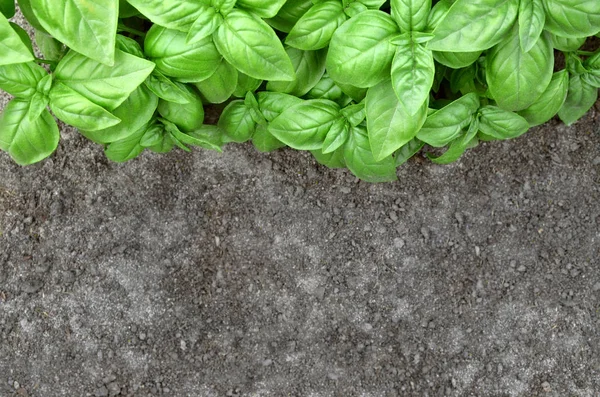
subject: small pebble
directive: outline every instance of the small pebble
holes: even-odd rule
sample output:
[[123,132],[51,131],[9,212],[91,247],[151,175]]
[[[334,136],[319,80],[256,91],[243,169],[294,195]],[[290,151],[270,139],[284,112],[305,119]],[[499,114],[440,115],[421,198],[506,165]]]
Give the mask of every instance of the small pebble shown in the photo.
[[524,265],[520,265],[517,269],[518,272],[524,272],[526,271],[526,267]]

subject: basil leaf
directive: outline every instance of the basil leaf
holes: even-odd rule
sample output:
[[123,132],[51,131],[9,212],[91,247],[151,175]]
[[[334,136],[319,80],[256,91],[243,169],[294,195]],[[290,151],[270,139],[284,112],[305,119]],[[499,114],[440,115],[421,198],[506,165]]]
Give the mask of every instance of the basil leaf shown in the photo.
[[280,141],[271,134],[268,130],[267,126],[258,124],[254,133],[252,137],[252,142],[256,149],[263,153],[270,152],[285,146],[285,144]]
[[188,132],[199,128],[203,125],[204,117],[204,110],[202,100],[196,91],[186,85],[182,86],[187,92],[186,98],[189,103],[182,104],[163,100],[159,100],[157,109],[160,115],[165,119],[175,124],[182,132]]
[[480,105],[479,95],[473,93],[469,93],[454,101],[440,109],[428,115],[423,126],[415,137],[433,147],[442,147],[450,143],[460,135],[462,130],[470,124],[474,114],[478,109]]
[[210,0],[126,0],[133,6],[154,23],[162,26],[166,28],[178,30],[182,32],[188,32],[195,21],[199,18],[202,11],[202,6],[210,6]]
[[286,51],[291,61],[295,71],[296,78],[291,81],[270,81],[267,85],[267,90],[287,93],[296,96],[303,96],[308,92],[319,82],[325,71],[326,51],[322,50],[316,51],[304,51],[289,46]]
[[257,90],[260,86],[262,84],[263,80],[253,78],[239,71],[238,72],[237,85],[234,91],[233,96],[240,98],[244,97],[248,91],[253,91]]
[[313,156],[317,162],[330,168],[345,168],[346,166],[344,158],[344,152],[343,147],[333,152],[325,154],[320,150],[316,150],[310,151]]
[[214,7],[210,7],[206,5],[199,4],[198,6],[201,10],[198,17],[191,27],[186,38],[186,42],[189,44],[195,43],[213,34],[223,22],[223,17]]
[[127,137],[111,143],[106,147],[105,152],[106,157],[112,161],[117,162],[124,162],[132,159],[140,155],[145,148],[141,145],[141,141],[149,127],[148,123],[142,126]]
[[186,33],[175,30],[168,29],[158,25],[153,25],[149,30],[146,35],[144,43],[144,50],[149,59],[155,63],[158,70],[166,75],[184,80],[197,82],[209,78],[216,70],[219,67],[222,57],[215,46],[210,36],[191,44],[186,43]]
[[512,26],[516,18],[518,10],[518,0],[480,0],[476,2],[469,0],[457,0],[432,32],[436,36],[428,44],[428,49],[439,51],[466,52],[481,51],[492,47],[501,41]]
[[15,14],[15,0],[0,0],[0,13],[4,15],[7,18],[12,18]]
[[115,38],[117,30],[119,0],[30,0],[33,11],[39,22],[46,31],[75,51],[105,65],[112,66],[115,61]]
[[350,128],[351,126],[345,118],[339,118],[334,122],[326,136],[322,146],[322,153],[327,154],[333,152],[344,145],[348,139]]
[[339,105],[331,101],[319,99],[303,101],[291,107],[286,109],[269,124],[269,132],[282,142],[295,149],[302,150],[312,150],[321,149],[326,136],[334,123],[338,119],[340,110]]
[[62,83],[58,83],[53,86],[49,94],[50,102],[50,107],[55,116],[64,122],[80,129],[93,131],[111,127],[122,121],[103,108],[97,105]]
[[427,156],[434,164],[448,164],[459,159],[469,146],[476,144],[478,141],[477,134],[479,127],[479,123],[478,119],[474,119],[469,126],[469,128],[466,133],[452,141],[448,149],[440,157],[434,157],[428,153]]
[[498,107],[489,105],[482,107],[479,111],[479,128],[483,133],[496,139],[508,139],[517,137],[525,133],[529,128],[529,124],[526,119],[513,112],[507,111]]
[[401,147],[398,151],[396,151],[394,155],[396,168],[397,167],[405,163],[412,157],[416,154],[424,147],[425,143],[416,138],[414,138],[406,144]]
[[410,43],[410,44],[397,46],[396,53],[393,59],[391,70],[391,77],[394,90],[399,100],[404,106],[410,116],[420,111],[424,102],[428,100],[435,74],[435,66],[432,52],[420,44]]
[[530,127],[543,124],[552,118],[561,108],[566,98],[569,85],[569,77],[566,69],[554,74],[550,83],[542,95],[532,104],[527,108],[518,112],[518,114],[526,119],[529,123]]
[[133,55],[140,58],[145,58],[145,55],[139,43],[133,39],[122,35],[117,33],[116,40],[116,48],[128,54]]
[[40,117],[32,121],[28,116],[30,106],[29,102],[18,99],[14,99],[7,104],[0,116],[0,150],[6,151],[17,164],[22,165],[29,165],[40,161],[49,156],[54,152],[58,145],[60,135],[58,127],[55,121],[49,112],[44,109]]
[[346,84],[336,81],[336,83],[346,95],[356,102],[361,102],[366,96],[368,89],[366,88],[362,88],[356,87],[351,84]]
[[293,66],[276,34],[263,20],[259,19],[244,11],[234,9],[227,16],[223,24],[218,28],[213,37],[215,45],[224,58],[241,72],[258,79],[269,80],[292,81],[295,77]]
[[366,11],[349,20],[336,30],[331,40],[326,63],[329,75],[337,82],[348,84],[362,88],[367,88],[375,85],[389,77],[391,64],[396,49],[388,40],[398,32],[398,27],[389,15],[381,11]]
[[568,126],[575,122],[585,115],[590,108],[594,105],[598,97],[598,88],[588,84],[584,81],[580,75],[571,75],[569,81],[569,86],[567,96],[565,101],[558,113],[559,118]]
[[196,139],[193,144],[190,140],[189,143],[211,150],[214,150],[218,152],[222,152],[221,148],[224,143],[224,135],[221,129],[217,126],[204,124],[198,129],[188,132],[186,135]]
[[285,41],[287,45],[303,50],[316,50],[327,47],[334,33],[347,19],[343,12],[342,3],[338,0],[327,0],[323,2],[316,4],[305,13],[292,28]]
[[224,59],[212,76],[207,79],[195,84],[195,85],[206,100],[210,103],[223,103],[232,96],[238,85],[238,71]]
[[542,0],[530,0],[528,1],[519,1],[519,8],[518,20],[519,32],[519,36],[521,48],[523,52],[529,52],[541,35],[545,24],[545,12]]
[[567,37],[575,37],[592,36],[600,31],[600,2],[596,0],[543,0],[546,13],[546,20],[545,29],[557,35]]
[[29,99],[35,94],[38,83],[46,76],[48,75],[45,69],[31,61],[26,63],[21,63],[5,65],[0,66],[0,88],[15,97],[20,98]]
[[252,116],[251,110],[245,105],[243,100],[236,100],[231,102],[225,107],[217,124],[232,141],[240,143],[245,142],[251,139],[256,129],[256,123]]
[[271,18],[275,16],[286,2],[286,0],[237,0],[236,7],[240,7],[245,9],[262,18]]
[[379,161],[389,156],[402,146],[414,138],[424,123],[427,115],[427,101],[423,103],[421,109],[413,115],[410,115],[407,109],[398,100],[390,80],[389,79],[368,90],[366,100],[366,114],[369,140],[375,160]]
[[189,102],[188,93],[181,83],[173,81],[155,69],[145,81],[145,85],[158,97],[167,101],[184,104]]
[[306,99],[327,99],[335,102],[341,105],[340,100],[344,101],[345,94],[337,84],[326,74],[319,81],[306,95]]
[[578,50],[586,41],[587,37],[578,37],[574,38],[570,37],[564,37],[552,34],[551,36],[553,45],[553,47],[561,51],[566,52],[570,52]]
[[362,103],[347,106],[341,110],[341,113],[351,126],[356,126],[360,124],[365,120],[366,116],[366,112],[365,103],[361,102]]
[[197,132],[193,135],[184,133],[179,130],[175,125],[171,123],[166,120],[162,120],[163,123],[165,123],[165,129],[171,134],[174,139],[175,144],[181,148],[186,151],[191,151],[184,145],[192,145],[219,152],[222,152],[221,146],[223,143],[221,140],[220,144],[216,144],[209,139],[204,139],[202,132],[199,132],[203,129],[201,128],[193,131]]
[[402,31],[408,32],[413,31],[423,31],[426,27],[428,18],[431,8],[432,0],[391,0],[391,13],[392,17],[396,22]]
[[61,42],[44,32],[36,29],[35,32],[35,41],[37,46],[42,54],[44,59],[57,62],[62,58],[66,50],[65,46]]
[[87,138],[97,143],[109,143],[125,139],[147,124],[154,114],[158,104],[158,99],[145,85],[141,85],[131,93],[127,99],[118,107],[112,111],[113,115],[121,120],[121,122],[111,127],[94,131],[80,130],[80,133]]
[[554,62],[554,56],[549,37],[544,34],[528,52],[523,52],[517,32],[518,28],[516,24],[513,33],[502,42],[488,52],[486,59],[486,76],[490,92],[500,107],[507,110],[521,110],[526,108],[536,101],[546,89],[552,77]]
[[454,69],[458,69],[466,67],[471,65],[479,59],[483,51],[467,52],[458,52],[438,51],[434,51],[433,56],[436,61],[441,64]]
[[15,30],[13,29],[4,15],[0,14],[0,54],[3,54],[0,58],[0,65],[7,65],[33,61],[34,57],[27,47],[23,42]]
[[113,110],[126,100],[131,93],[149,76],[154,67],[153,63],[116,49],[114,61],[114,66],[110,67],[70,50],[60,62],[55,71],[56,81],[61,82],[95,103],[109,110]]
[[125,0],[119,0],[119,18],[128,18],[140,15],[139,11]]
[[344,156],[345,164],[352,173],[359,178],[368,182],[388,182],[397,180],[395,161],[392,156],[385,157],[379,161],[376,159],[371,150],[370,138],[363,126],[351,127],[348,140],[344,147]]
[[266,20],[266,22],[274,28],[282,32],[289,33],[298,21],[313,5],[312,0],[288,0],[281,8],[275,17]]
[[287,109],[304,102],[301,99],[288,94],[262,91],[257,94],[260,111],[267,121],[271,122]]

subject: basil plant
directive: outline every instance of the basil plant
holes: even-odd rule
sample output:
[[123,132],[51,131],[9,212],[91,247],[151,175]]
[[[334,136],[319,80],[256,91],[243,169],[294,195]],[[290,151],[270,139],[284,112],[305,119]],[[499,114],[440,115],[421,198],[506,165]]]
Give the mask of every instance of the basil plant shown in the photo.
[[[396,168],[421,151],[436,164],[451,163],[482,141],[512,139],[556,116],[569,126],[582,117],[596,103],[600,81],[600,21],[600,0],[121,0],[18,0],[18,7],[35,32],[33,43],[25,29],[10,21],[16,9],[14,0],[0,0],[0,88],[12,97],[0,115],[0,149],[21,165],[36,163],[53,154],[60,141],[57,119],[76,128],[83,136],[102,146],[108,159],[119,162],[131,160],[146,150],[162,153],[178,148],[189,152],[193,146],[220,152],[227,143],[251,142],[262,153],[285,147],[310,151],[318,162],[332,168],[345,168],[364,181],[381,182],[396,180]],[[207,107],[219,115],[218,120],[204,120]]]

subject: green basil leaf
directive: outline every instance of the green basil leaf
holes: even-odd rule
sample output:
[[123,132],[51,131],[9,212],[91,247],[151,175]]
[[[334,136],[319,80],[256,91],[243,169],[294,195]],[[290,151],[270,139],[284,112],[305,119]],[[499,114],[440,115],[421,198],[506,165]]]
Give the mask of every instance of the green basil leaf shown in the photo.
[[127,0],[119,0],[119,18],[128,18],[140,15],[140,13],[137,9],[127,2]]
[[455,94],[459,92],[465,94],[476,91],[474,82],[476,78],[476,66],[477,65],[473,64],[469,66],[464,68],[453,70],[450,73],[450,86],[451,92]]
[[37,46],[42,54],[44,59],[57,62],[62,58],[66,51],[66,47],[62,43],[46,33],[42,31],[35,29],[35,41]]
[[345,94],[357,103],[362,101],[366,96],[368,88],[362,88],[356,87],[351,84],[347,84],[339,82],[340,81],[335,81],[336,85],[338,85]]
[[170,79],[157,70],[155,69],[148,77],[144,83],[156,96],[167,101],[176,103],[185,104],[190,101],[187,90],[183,87],[183,83],[175,82]]
[[143,126],[134,131],[127,137],[111,143],[106,147],[105,152],[106,157],[112,161],[117,162],[124,162],[132,159],[140,155],[145,148],[141,145],[141,141],[150,126],[148,124],[144,124]]
[[470,52],[486,50],[500,42],[513,25],[518,12],[518,0],[480,0],[476,2],[469,0],[457,0],[439,23],[433,32],[436,37],[427,44],[429,49],[437,51]]
[[224,143],[224,135],[222,130],[218,126],[214,125],[210,125],[204,124],[198,129],[188,132],[186,135],[190,136],[196,139],[194,145],[202,147],[206,149],[213,150],[218,152],[222,152],[221,148]]
[[167,120],[173,123],[183,132],[188,132],[199,128],[203,125],[204,117],[204,110],[202,101],[198,93],[193,89],[185,85],[181,87],[186,90],[188,103],[182,104],[163,100],[159,100],[157,109],[160,115]]
[[397,167],[405,163],[412,157],[415,155],[424,147],[425,143],[416,138],[414,138],[406,144],[401,147],[398,151],[396,151],[394,155],[396,168]]
[[440,0],[433,6],[429,14],[426,28],[423,30],[427,32],[432,32],[440,23],[445,17],[448,12],[454,1],[455,0]]
[[331,101],[319,99],[303,101],[291,107],[286,109],[269,124],[269,132],[282,142],[291,147],[298,150],[315,150],[321,148],[328,133],[335,121],[339,118],[340,112],[339,105]]
[[249,90],[253,92],[257,90],[260,86],[262,84],[263,80],[253,78],[239,71],[238,72],[237,85],[234,91],[233,96],[239,98],[244,97]]
[[206,5],[199,4],[201,12],[196,21],[191,26],[185,41],[189,44],[195,43],[213,34],[223,22],[223,17],[214,7],[210,7]]
[[479,95],[473,93],[469,93],[427,116],[425,123],[415,137],[433,147],[442,147],[447,145],[459,136],[464,128],[470,124],[474,114],[478,109],[480,105]]
[[551,36],[552,40],[552,44],[554,48],[564,52],[572,52],[578,50],[586,41],[587,37],[564,37],[552,34]]
[[466,133],[452,141],[445,153],[438,157],[434,157],[428,153],[427,156],[434,164],[448,164],[457,160],[458,160],[467,149],[467,148],[478,143],[477,133],[479,128],[479,123],[478,119],[474,119],[471,123]]
[[114,66],[110,67],[72,51],[66,54],[57,67],[55,73],[56,81],[61,82],[95,103],[109,110],[113,110],[126,100],[131,93],[149,76],[154,67],[153,63],[116,49]]
[[53,86],[50,92],[50,107],[55,116],[64,122],[80,129],[93,131],[111,127],[122,121],[103,108],[97,105],[70,88],[59,82]]
[[507,111],[498,107],[489,105],[482,107],[479,111],[479,128],[483,133],[496,139],[508,139],[517,137],[525,133],[529,128],[529,124],[526,119],[513,112]]
[[145,85],[141,85],[133,91],[125,101],[118,107],[112,111],[113,115],[121,120],[121,122],[111,127],[94,131],[80,130],[80,133],[89,139],[97,143],[109,143],[125,139],[147,124],[154,114],[158,104],[158,97],[153,94]]
[[232,96],[238,86],[238,72],[236,68],[223,59],[221,63],[213,75],[207,79],[195,84],[195,85],[206,100],[210,103],[223,103]]
[[0,13],[4,15],[7,18],[12,18],[15,14],[15,0],[0,0]]
[[113,66],[115,59],[115,38],[117,30],[119,0],[30,0],[33,11],[40,23],[46,31],[75,51],[108,66]]
[[47,110],[47,107],[49,102],[49,98],[45,95],[37,91],[30,100],[28,115],[29,121],[32,122],[39,118],[42,113]]
[[369,140],[371,145],[373,157],[378,161],[389,156],[402,146],[414,138],[424,123],[427,115],[427,101],[423,103],[421,109],[412,116],[408,111],[399,101],[392,86],[391,82],[389,79],[368,90],[366,100],[366,114]]
[[271,80],[290,81],[295,78],[293,66],[276,34],[266,22],[244,11],[235,9],[227,15],[224,22],[217,30],[213,36],[215,45],[224,58],[241,72],[258,79]]
[[210,0],[211,5],[216,9],[217,9],[219,13],[225,16],[230,13],[236,4],[236,0]]
[[286,2],[286,0],[237,0],[236,7],[240,7],[245,9],[262,18],[271,18],[276,16],[279,11]]
[[30,53],[34,54],[33,44],[28,32],[23,28],[17,24],[13,22],[9,22],[9,23],[12,28],[17,34],[25,45]]
[[329,75],[337,82],[348,84],[362,88],[367,88],[375,85],[389,77],[392,60],[395,52],[395,46],[390,43],[389,39],[398,32],[398,27],[389,15],[381,11],[373,11],[364,12],[349,20],[336,30],[331,40],[326,63]]
[[162,141],[164,130],[164,126],[160,123],[156,122],[151,124],[146,130],[139,142],[140,145],[145,148],[151,147],[157,145]]
[[344,7],[344,13],[347,17],[351,18],[354,17],[359,14],[368,10],[368,7],[367,7],[363,4],[359,2],[353,2],[349,4],[347,5],[349,6]]
[[266,125],[267,121],[261,112],[259,104],[255,94],[251,92],[247,92],[247,93],[244,99],[244,104],[249,110],[253,119],[257,124]]
[[426,28],[429,14],[431,9],[432,1],[430,0],[391,0],[391,15],[402,31],[408,32],[415,31],[421,31]]
[[565,101],[558,113],[559,118],[567,125],[571,125],[585,115],[594,104],[598,97],[598,88],[595,87],[588,84],[583,80],[581,75],[571,75],[569,81],[569,86],[567,96]]
[[346,166],[344,158],[344,148],[340,148],[333,152],[325,154],[320,150],[316,150],[310,151],[313,156],[317,162],[329,168],[345,168]]
[[246,106],[243,100],[236,100],[231,102],[226,106],[221,115],[218,122],[218,125],[224,132],[231,141],[240,143],[245,142],[251,139],[256,129],[256,123],[252,115],[251,109]]
[[[191,145],[201,147],[209,150],[213,150],[218,152],[222,152],[221,145],[213,143],[212,141],[207,139],[203,139],[201,131],[202,131],[202,128],[193,131],[197,131],[194,135],[181,132],[175,125],[165,120],[163,120],[166,126],[165,129],[171,133],[175,139],[175,143],[181,148],[186,151],[189,151],[189,149],[183,145]],[[181,145],[177,144],[181,142]]]
[[518,114],[526,119],[529,123],[530,127],[543,124],[552,118],[561,108],[566,98],[569,85],[569,77],[566,69],[554,74],[550,83],[542,95],[531,105],[527,108],[518,112]]
[[343,146],[346,142],[349,136],[350,126],[348,122],[345,118],[339,118],[334,122],[326,136],[322,146],[322,153],[327,154],[333,152]]
[[471,65],[477,61],[480,57],[483,51],[467,52],[458,52],[438,51],[434,51],[433,56],[436,61],[441,64],[454,69],[458,69],[466,67]]
[[211,5],[209,0],[126,0],[133,6],[154,23],[162,26],[166,28],[178,30],[182,32],[188,32],[195,21],[199,18],[202,11],[202,5],[206,6]]
[[546,13],[546,20],[545,29],[557,35],[567,37],[581,37],[594,35],[600,31],[600,2],[596,0],[543,0]]
[[0,54],[3,54],[0,58],[0,65],[6,65],[15,64],[33,61],[34,57],[22,40],[17,32],[13,29],[4,15],[0,14]]
[[596,53],[585,60],[584,65],[586,72],[582,76],[584,82],[595,87],[600,87],[600,49]]
[[145,58],[145,55],[139,43],[133,39],[122,35],[117,33],[116,40],[116,48],[122,51],[140,58]]
[[58,127],[50,113],[45,109],[37,119],[30,121],[28,115],[30,106],[29,102],[18,99],[14,99],[7,104],[0,116],[0,150],[7,152],[16,163],[22,165],[29,165],[40,161],[49,156],[54,152],[58,145],[60,135]]
[[[369,182],[388,182],[397,180],[395,161],[392,156],[387,156],[380,160],[376,159],[371,150],[370,142],[370,138],[363,126],[351,127],[348,140],[344,147],[344,155],[345,163],[348,168],[354,175],[363,180]],[[390,84],[390,91],[393,91]]]
[[171,151],[175,145],[175,138],[170,133],[166,132],[162,123],[157,123],[161,126],[160,133],[160,140],[158,144],[148,147],[148,149],[156,153],[167,153]]
[[171,29],[168,29],[158,25],[153,25],[149,30],[146,35],[144,43],[144,50],[149,59],[155,63],[157,69],[165,75],[188,81],[198,82],[209,78],[216,70],[219,66],[222,59],[222,56],[215,46],[211,37],[207,37],[192,44],[186,43],[186,33]]
[[30,98],[35,94],[38,83],[46,76],[48,75],[45,69],[31,61],[26,63],[21,63],[4,65],[0,66],[0,88],[16,98],[22,98],[26,99]]
[[552,77],[554,62],[554,55],[548,35],[544,35],[538,39],[532,48],[527,52],[523,52],[517,32],[518,28],[516,24],[513,34],[489,51],[486,60],[486,76],[490,92],[500,107],[506,110],[521,110],[526,108],[536,101],[546,89]]
[[382,7],[385,2],[386,4],[386,0],[357,0],[357,2],[363,4],[368,8],[373,10],[377,10]]
[[282,92],[297,96],[303,96],[308,92],[319,82],[325,71],[326,51],[322,50],[316,51],[305,51],[291,47],[287,47],[286,52],[290,59],[294,68],[296,78],[291,81],[270,81],[267,85],[267,90],[271,91]]
[[252,137],[252,142],[257,150],[264,153],[273,151],[280,148],[286,145],[280,141],[271,134],[268,130],[267,126],[263,125],[257,124],[256,129]]
[[298,21],[313,5],[312,0],[288,0],[281,8],[277,14],[277,15],[272,18],[266,20],[267,23],[275,29],[285,33],[289,33]]
[[272,92],[262,91],[257,94],[260,111],[267,121],[271,122],[287,109],[299,104],[303,103],[302,99],[288,94]]
[[327,0],[323,2],[315,5],[306,12],[298,21],[294,26],[288,35],[285,41],[287,45],[303,50],[316,50],[324,48],[328,45],[335,31],[345,22],[347,18],[343,12],[342,3],[338,0]]
[[428,100],[431,89],[433,84],[435,72],[435,66],[432,52],[420,44],[410,43],[410,44],[397,46],[396,53],[393,59],[391,70],[391,74],[392,84],[399,100],[411,116],[420,111],[424,102]]
[[355,127],[360,124],[365,120],[366,116],[366,111],[365,102],[360,102],[362,103],[347,106],[341,110],[341,113],[351,126]]
[[518,24],[519,28],[519,36],[521,48],[523,52],[529,52],[541,35],[545,24],[545,12],[542,0],[530,0],[528,1],[520,1],[519,6]]
[[345,94],[337,84],[325,73],[321,79],[306,95],[306,99],[327,99],[335,102],[340,104],[340,100],[343,101],[345,100]]

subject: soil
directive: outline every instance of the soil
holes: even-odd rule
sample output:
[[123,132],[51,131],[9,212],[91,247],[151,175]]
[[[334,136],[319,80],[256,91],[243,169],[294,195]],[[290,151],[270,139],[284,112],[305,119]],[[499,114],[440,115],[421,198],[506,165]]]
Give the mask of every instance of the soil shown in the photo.
[[309,154],[285,149],[261,155],[250,145],[230,145],[223,154],[199,150],[159,155],[148,153],[124,165],[107,162],[100,148],[63,125],[61,145],[51,159],[22,169],[1,152],[0,158],[0,397],[158,396],[378,396],[599,396],[600,388],[600,109],[598,105],[572,128],[553,121],[511,141],[485,143],[467,153],[459,162],[442,167],[419,157],[398,169],[399,183],[367,184],[342,170],[329,170],[317,164]]

